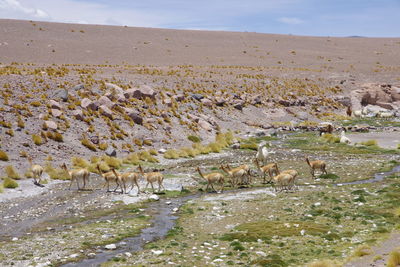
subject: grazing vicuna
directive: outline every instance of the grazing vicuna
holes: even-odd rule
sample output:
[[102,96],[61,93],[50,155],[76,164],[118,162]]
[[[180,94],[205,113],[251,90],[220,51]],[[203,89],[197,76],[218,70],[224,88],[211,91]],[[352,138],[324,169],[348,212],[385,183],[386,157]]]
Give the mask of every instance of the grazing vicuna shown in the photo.
[[282,189],[279,191],[285,190],[283,189],[288,190],[288,187],[292,180],[293,180],[293,176],[291,174],[287,173],[281,173],[275,176],[274,175],[273,182],[274,182],[273,184],[275,191],[277,191],[277,187],[279,187]]
[[165,191],[165,187],[163,186],[163,182],[164,178],[163,174],[159,172],[154,172],[144,173],[143,169],[142,168],[140,164],[138,168],[138,169],[143,176],[147,182],[145,189],[146,188],[147,188],[150,182],[150,184],[153,190],[154,193],[155,191],[153,184],[155,182],[157,182],[159,187],[158,190],[159,193],[163,187]]
[[30,157],[28,157],[28,159],[30,166],[31,171],[32,171],[34,182],[35,185],[42,186],[42,187],[44,186],[40,184],[41,180],[41,176],[42,176],[44,170],[43,167],[37,164],[33,164],[32,162],[32,158]]
[[315,178],[315,172],[316,170],[320,170],[323,173],[327,174],[326,167],[326,163],[323,161],[321,160],[311,161],[310,162],[308,158],[306,158],[306,161],[309,166],[310,166],[311,170],[312,177]]
[[105,182],[103,186],[103,189],[107,184],[107,192],[110,192],[110,182],[115,182],[117,185],[113,192],[117,192],[116,191],[120,186],[123,194],[123,188],[122,181],[118,172],[113,169],[111,171],[104,173],[103,174],[101,170],[99,165],[98,163],[96,167],[100,175],[104,178]]
[[70,180],[69,191],[71,188],[72,184],[75,179],[76,181],[78,190],[81,189],[79,185],[79,180],[83,180],[83,185],[82,189],[85,189],[86,183],[89,179],[90,173],[87,169],[84,168],[72,170],[68,170],[68,169],[65,163],[62,163],[64,164],[60,167],[63,169],[68,173]]
[[289,170],[285,170],[280,173],[284,174],[285,173],[291,175],[292,177],[293,178],[289,181],[288,188],[289,189],[293,188],[292,187],[296,188],[296,186],[295,182],[297,178],[298,174],[299,173],[295,170],[291,170],[291,169]]
[[[277,163],[272,163],[262,166],[261,167],[257,158],[254,161],[258,171],[262,174],[263,178],[263,183],[269,183],[272,181],[273,177],[273,175],[275,175],[279,174],[279,171]],[[270,181],[266,182],[266,178],[267,172],[270,177]]]
[[251,179],[251,171],[250,167],[246,164],[239,166],[235,168],[231,168],[229,164],[227,164],[226,167],[228,169],[231,171],[236,172],[242,170],[246,171],[245,172],[245,174],[242,178],[240,182],[242,184],[250,184],[252,182]]
[[207,174],[203,174],[199,167],[196,168],[196,169],[201,177],[207,181],[207,186],[205,190],[206,191],[208,190],[209,186],[216,192],[216,191],[213,186],[213,184],[217,183],[221,184],[221,187],[220,192],[222,192],[224,188],[224,175],[220,173],[216,172],[211,173]]

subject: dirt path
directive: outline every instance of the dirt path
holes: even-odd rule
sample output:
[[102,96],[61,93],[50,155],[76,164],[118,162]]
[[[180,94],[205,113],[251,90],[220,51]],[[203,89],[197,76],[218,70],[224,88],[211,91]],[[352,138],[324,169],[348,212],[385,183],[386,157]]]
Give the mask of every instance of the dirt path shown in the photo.
[[343,266],[346,267],[368,267],[366,266],[375,267],[385,267],[387,260],[388,256],[392,250],[400,245],[400,235],[399,231],[391,234],[389,238],[376,246],[372,247],[373,254],[364,256],[348,263]]

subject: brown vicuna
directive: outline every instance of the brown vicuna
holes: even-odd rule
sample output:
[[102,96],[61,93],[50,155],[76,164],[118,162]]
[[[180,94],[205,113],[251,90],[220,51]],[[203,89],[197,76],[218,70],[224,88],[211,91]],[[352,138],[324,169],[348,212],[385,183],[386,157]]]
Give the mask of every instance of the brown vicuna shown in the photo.
[[40,185],[41,180],[41,176],[42,176],[44,170],[43,167],[37,164],[33,164],[32,162],[32,158],[30,157],[28,157],[28,159],[30,166],[31,171],[32,171],[34,182],[35,185]]
[[140,176],[140,174],[136,172],[126,172],[121,174],[120,178],[124,186],[125,192],[127,194],[126,185],[129,184],[131,185],[130,192],[134,187],[136,185],[138,189],[138,194],[137,192],[138,196],[140,192],[140,188],[138,183]]
[[291,175],[292,177],[292,178],[289,182],[288,187],[290,190],[293,186],[295,190],[296,189],[296,185],[295,182],[297,178],[298,174],[299,173],[295,170],[285,170],[280,173],[286,173]]
[[[258,171],[261,172],[261,173],[263,177],[263,183],[269,183],[272,181],[273,177],[273,175],[278,175],[279,173],[279,171],[277,163],[271,163],[264,166],[260,166],[259,163],[258,159],[255,159],[254,161]],[[266,176],[268,172],[269,177],[270,177],[269,181],[266,182]]]
[[230,167],[228,163],[226,166],[226,168],[234,172],[238,171],[243,170],[245,171],[245,175],[242,177],[241,184],[250,184],[252,182],[251,179],[251,171],[250,167],[246,164],[233,168]]
[[78,190],[81,189],[79,185],[79,180],[83,180],[83,185],[82,189],[85,189],[86,184],[89,180],[90,173],[87,169],[83,168],[79,169],[69,170],[68,169],[65,163],[62,163],[64,164],[60,167],[63,169],[68,173],[70,180],[69,191],[71,188],[72,184],[75,179],[76,181]]
[[274,184],[273,185],[275,189],[276,192],[277,190],[277,186],[281,188],[281,190],[279,191],[285,190],[283,189],[288,190],[288,187],[290,183],[291,182],[293,177],[288,173],[281,173],[275,176],[274,176],[273,180]]
[[155,182],[157,182],[159,187],[158,190],[159,193],[163,187],[165,191],[165,187],[163,186],[163,182],[164,178],[163,174],[159,172],[152,172],[144,173],[143,169],[142,168],[140,164],[138,169],[143,176],[147,182],[145,189],[147,188],[150,183],[154,193],[155,190],[153,184]]
[[247,173],[246,170],[242,169],[238,169],[234,170],[230,169],[229,166],[225,166],[221,165],[220,168],[222,170],[229,175],[231,179],[231,183],[232,187],[234,187],[240,182],[238,181],[243,181],[243,180]]
[[205,190],[206,191],[208,190],[209,186],[216,192],[216,191],[213,186],[213,184],[217,183],[221,184],[221,188],[220,192],[222,192],[224,187],[224,175],[220,173],[216,172],[207,174],[206,175],[202,173],[199,167],[196,168],[198,169],[196,169],[201,177],[207,181],[207,186]]
[[322,173],[327,174],[326,167],[326,163],[323,161],[321,160],[311,161],[310,162],[308,158],[306,158],[306,161],[309,166],[310,166],[311,170],[311,174],[314,179],[315,177],[315,172],[316,170],[320,170]]
[[110,192],[110,182],[115,182],[117,185],[113,192],[117,192],[116,191],[120,186],[123,194],[123,188],[121,179],[119,173],[113,169],[111,171],[104,173],[103,174],[101,170],[99,165],[98,163],[96,167],[100,175],[104,178],[105,182],[103,186],[103,189],[107,184],[107,192]]

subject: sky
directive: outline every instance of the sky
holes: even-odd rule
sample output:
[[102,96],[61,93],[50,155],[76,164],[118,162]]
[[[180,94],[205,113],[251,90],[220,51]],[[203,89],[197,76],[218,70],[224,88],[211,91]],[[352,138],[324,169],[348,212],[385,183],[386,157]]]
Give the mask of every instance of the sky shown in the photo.
[[0,0],[0,18],[60,22],[92,24],[119,25],[160,28],[231,31],[269,33],[316,36],[355,36],[378,37],[400,37],[400,0],[237,0],[203,0],[199,1],[189,0]]

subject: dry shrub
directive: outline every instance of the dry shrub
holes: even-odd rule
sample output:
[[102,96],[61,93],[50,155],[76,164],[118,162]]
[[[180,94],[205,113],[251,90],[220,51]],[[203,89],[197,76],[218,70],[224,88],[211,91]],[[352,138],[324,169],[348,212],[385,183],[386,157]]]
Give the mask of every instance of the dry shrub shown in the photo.
[[103,151],[107,149],[108,148],[108,144],[106,143],[100,143],[98,146],[100,150],[104,150]]
[[122,164],[122,160],[119,159],[115,157],[103,156],[102,159],[109,167],[113,168],[118,169],[120,168]]
[[3,161],[8,161],[9,159],[9,158],[6,152],[5,152],[1,150],[0,151],[0,160]]
[[86,168],[91,164],[88,161],[82,158],[78,157],[73,157],[71,160],[72,163],[74,167]]
[[4,188],[2,184],[0,184],[0,193],[3,193],[4,192]]
[[316,261],[306,266],[309,267],[337,267],[341,266],[341,265],[337,263],[330,260],[320,260]]
[[10,165],[9,165],[5,167],[5,172],[7,176],[8,177],[14,179],[21,179],[21,177],[19,173],[15,170],[14,166]]
[[140,163],[140,159],[137,153],[133,153],[129,154],[125,159],[124,157],[123,163],[137,165]]
[[81,142],[82,145],[93,151],[96,151],[97,150],[96,147],[90,140],[86,139],[82,139]]
[[398,247],[389,254],[389,257],[387,261],[387,267],[393,267],[400,266],[400,247]]
[[42,138],[41,137],[41,136],[34,134],[32,135],[32,139],[34,143],[34,144],[39,145],[41,145],[43,142]]
[[362,246],[357,247],[353,253],[353,256],[358,257],[364,257],[362,256],[373,254],[373,252],[370,246],[366,245],[362,245]]

